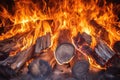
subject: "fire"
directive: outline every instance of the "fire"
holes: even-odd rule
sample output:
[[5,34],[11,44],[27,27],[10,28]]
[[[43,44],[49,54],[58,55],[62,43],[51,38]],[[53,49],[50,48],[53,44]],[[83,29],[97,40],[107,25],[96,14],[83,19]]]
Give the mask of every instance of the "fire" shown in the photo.
[[[14,14],[13,15],[8,12],[4,7],[0,6],[0,7],[2,10],[0,13],[0,18],[2,19],[2,23],[0,25],[2,25],[6,28],[5,26],[10,26],[11,28],[10,30],[0,36],[0,40],[2,40],[16,36],[20,34],[23,36],[19,38],[18,38],[16,46],[20,46],[19,47],[21,51],[24,50],[30,46],[35,44],[37,38],[41,36],[47,34],[45,33],[50,32],[52,36],[51,48],[54,51],[58,43],[57,41],[60,33],[60,30],[67,29],[69,29],[71,32],[71,39],[75,36],[76,36],[78,32],[83,33],[81,32],[85,32],[88,34],[92,36],[92,41],[91,46],[93,49],[96,44],[96,37],[99,38],[101,37],[102,29],[100,30],[96,28],[95,29],[96,25],[94,26],[89,23],[93,20],[100,26],[100,27],[105,29],[108,33],[108,35],[104,37],[105,39],[108,38],[110,43],[107,42],[110,47],[112,47],[113,43],[118,40],[120,40],[120,34],[115,27],[116,26],[120,27],[120,23],[116,21],[118,20],[117,16],[113,13],[113,4],[106,4],[106,1],[103,2],[102,6],[98,6],[99,2],[99,0],[61,0],[63,1],[57,0],[48,0],[50,1],[41,0],[41,1],[36,3],[31,0],[15,0]],[[89,61],[93,67],[96,67],[100,69],[102,68],[97,65],[94,65],[93,61],[92,59],[88,57]],[[6,24],[7,20],[8,19],[14,24],[10,25]],[[50,24],[46,21],[49,20],[53,20],[52,24]],[[12,57],[13,56],[12,53],[16,53],[16,50],[15,52],[11,52]],[[39,7],[42,6],[42,8]],[[97,33],[96,30],[98,31]]]

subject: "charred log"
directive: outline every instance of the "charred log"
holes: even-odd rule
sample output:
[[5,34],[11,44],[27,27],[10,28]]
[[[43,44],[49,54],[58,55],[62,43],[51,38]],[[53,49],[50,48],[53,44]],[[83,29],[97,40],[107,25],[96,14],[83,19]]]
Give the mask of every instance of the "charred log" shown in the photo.
[[68,78],[65,80],[77,80],[74,78]]
[[16,71],[16,72],[21,69],[21,68],[25,63],[32,55],[33,51],[33,46],[23,51],[17,53],[17,55],[8,57],[8,58],[3,61],[0,62],[1,65],[7,66]]
[[7,66],[0,65],[0,75],[6,78],[7,79],[11,78],[16,76],[16,72],[12,69]]
[[29,66],[29,73],[34,77],[47,77],[51,72],[51,68],[49,64],[45,61],[37,59],[38,60],[34,60]]
[[99,60],[100,58],[101,63],[99,64],[104,65],[115,55],[114,51],[111,50],[103,41],[99,41],[99,42],[95,48],[95,52],[96,58],[97,56]]
[[8,53],[2,52],[0,52],[0,61],[2,61],[8,57],[9,56]]
[[73,45],[69,43],[64,43],[60,45],[56,48],[55,55],[55,57],[58,62],[58,63],[63,64],[68,63],[73,57],[75,53],[75,49]]
[[41,37],[37,39],[35,47],[35,53],[40,53],[42,49],[43,50],[47,48],[51,45],[51,40],[50,33],[45,34],[47,35]]
[[120,41],[119,41],[115,42],[115,44],[113,46],[113,48],[118,55],[120,56]]
[[90,45],[92,41],[91,36],[84,32],[85,33],[80,34],[79,32],[76,37],[72,38],[74,39],[74,44],[75,42],[76,47],[78,47],[84,44]]
[[72,70],[72,74],[73,74],[75,78],[80,79],[87,74],[87,73],[89,69],[89,62],[85,61],[86,60],[83,60],[76,62],[73,67]]
[[111,50],[107,45],[108,44],[106,44],[102,41],[100,40],[97,45],[96,45],[94,50],[92,50],[92,49],[88,43],[86,41],[84,37],[83,39],[83,37],[79,32],[78,34],[74,39],[74,43],[80,52],[86,55],[86,54],[90,56],[94,59],[96,60],[96,62],[102,66],[104,66],[115,54],[113,50],[112,52],[112,48]]

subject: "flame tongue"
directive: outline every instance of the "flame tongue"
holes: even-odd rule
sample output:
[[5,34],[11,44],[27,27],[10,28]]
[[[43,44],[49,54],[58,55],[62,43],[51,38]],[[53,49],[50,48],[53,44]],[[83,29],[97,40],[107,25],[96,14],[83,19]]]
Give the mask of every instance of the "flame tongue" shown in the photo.
[[[0,6],[0,7],[2,10],[0,13],[0,18],[2,21],[0,25],[3,25],[5,30],[6,29],[8,25],[9,26],[11,29],[5,33],[0,36],[0,40],[2,40],[13,37],[13,36],[22,34],[25,36],[20,37],[17,41],[16,47],[17,46],[19,46],[20,49],[18,50],[24,50],[35,43],[38,37],[39,37],[46,34],[46,33],[50,32],[52,36],[51,48],[54,51],[58,42],[58,37],[61,32],[61,30],[67,29],[70,31],[71,35],[70,34],[70,39],[74,39],[72,38],[77,35],[78,32],[82,33],[85,32],[91,36],[92,40],[91,47],[94,48],[96,44],[96,39],[94,38],[99,37],[100,39],[102,34],[106,33],[106,36],[102,36],[102,40],[103,39],[109,43],[109,46],[113,47],[112,46],[115,41],[120,40],[120,37],[119,30],[116,30],[116,26],[120,27],[119,22],[117,22],[117,17],[113,12],[113,5],[115,4],[107,4],[107,2],[105,1],[101,4],[103,5],[97,5],[100,4],[98,0],[54,0],[56,1],[52,0],[47,1],[43,0],[39,2],[33,2],[32,0],[22,1],[18,0],[17,2],[16,0],[14,1],[15,5],[14,9],[14,13],[12,16],[4,7]],[[7,20],[9,20],[12,24],[13,25],[9,25],[7,24]],[[46,20],[51,20],[51,18],[53,22],[51,24]]]

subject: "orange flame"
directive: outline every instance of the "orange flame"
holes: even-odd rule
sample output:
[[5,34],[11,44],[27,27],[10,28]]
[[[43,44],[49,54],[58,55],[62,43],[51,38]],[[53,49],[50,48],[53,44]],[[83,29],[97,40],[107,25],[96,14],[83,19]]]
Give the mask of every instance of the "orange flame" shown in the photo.
[[[97,24],[101,26],[103,28],[108,32],[108,35],[104,37],[107,38],[108,38],[110,42],[109,45],[110,46],[112,47],[113,43],[118,40],[120,40],[120,31],[116,30],[115,26],[116,26],[120,27],[120,22],[117,22],[118,17],[113,13],[113,4],[111,4],[107,5],[105,0],[103,3],[103,6],[98,6],[99,2],[99,0],[55,0],[49,0],[49,2],[44,1],[46,0],[42,0],[39,2],[35,3],[31,0],[15,0],[15,8],[14,15],[11,15],[4,7],[0,6],[1,9],[2,7],[2,12],[0,12],[0,18],[2,19],[2,23],[0,25],[7,26],[11,26],[11,29],[5,33],[1,35],[0,36],[0,40],[3,40],[20,34],[24,34],[25,35],[19,38],[18,38],[16,46],[19,46],[20,50],[23,50],[34,44],[35,44],[37,38],[41,36],[47,34],[45,33],[50,32],[52,36],[51,49],[54,51],[58,43],[58,37],[60,33],[61,30],[65,29],[69,29],[71,32],[71,39],[75,36],[76,36],[78,32],[83,33],[81,32],[85,32],[88,34],[92,36],[92,42],[91,46],[93,49],[96,44],[96,36],[99,37],[100,37],[101,33],[99,33],[103,30],[98,30],[97,34],[96,32],[96,28],[93,28],[96,26],[94,26],[89,23],[91,20],[95,20]],[[8,18],[13,24],[14,25],[10,25],[6,24],[7,20]],[[51,20],[52,18],[53,22],[52,24],[50,24],[45,20]],[[93,65],[92,61],[93,62],[91,58],[88,58],[91,64],[92,65]],[[100,67],[95,65],[94,67],[96,67],[100,68]],[[42,8],[39,7],[42,6]],[[42,4],[39,3],[44,3]]]

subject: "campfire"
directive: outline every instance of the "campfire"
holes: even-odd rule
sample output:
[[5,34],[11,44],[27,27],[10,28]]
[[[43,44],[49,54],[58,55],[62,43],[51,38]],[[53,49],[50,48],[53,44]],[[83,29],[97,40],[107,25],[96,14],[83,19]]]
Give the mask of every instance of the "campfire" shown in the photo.
[[0,2],[0,80],[119,80],[120,78],[120,5],[119,0],[62,0],[5,0]]

